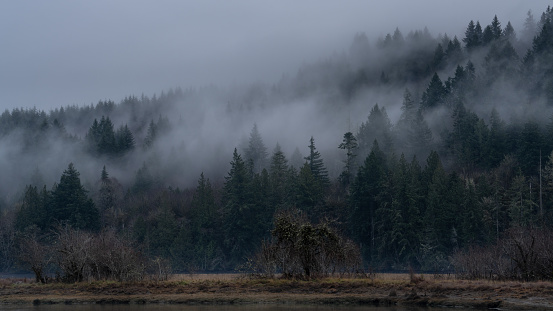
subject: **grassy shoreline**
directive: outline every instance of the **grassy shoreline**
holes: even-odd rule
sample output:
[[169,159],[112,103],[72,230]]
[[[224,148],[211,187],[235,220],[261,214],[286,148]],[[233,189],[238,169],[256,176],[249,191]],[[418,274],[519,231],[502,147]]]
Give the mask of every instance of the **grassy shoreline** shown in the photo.
[[382,275],[366,279],[344,279],[332,278],[316,280],[249,279],[234,275],[178,275],[167,281],[151,281],[124,283],[105,281],[99,282],[36,284],[32,280],[16,279],[0,280],[0,304],[145,304],[156,303],[179,304],[300,304],[377,305],[455,306],[476,308],[531,309],[553,309],[553,282],[502,282],[458,280],[444,277],[422,276],[411,281],[408,275]]

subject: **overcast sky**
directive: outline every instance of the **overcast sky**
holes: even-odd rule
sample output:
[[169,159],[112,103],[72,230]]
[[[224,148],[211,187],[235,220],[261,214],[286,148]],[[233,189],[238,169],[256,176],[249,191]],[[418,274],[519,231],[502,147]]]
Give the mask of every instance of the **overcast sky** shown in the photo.
[[433,35],[444,32],[461,37],[470,19],[478,20],[484,25],[488,24],[496,13],[503,27],[510,20],[517,31],[521,28],[529,8],[537,20],[549,3],[544,0],[528,1],[482,0],[448,1],[444,0],[364,1],[281,0],[277,1],[243,0],[162,1],[114,0],[76,1],[0,1],[0,108],[33,107],[44,109],[70,105],[84,105],[108,98],[118,102],[127,95],[151,95],[175,86],[198,87],[213,83],[223,86],[259,81],[271,83],[277,81],[283,73],[294,74],[302,62],[311,62],[332,54],[346,51],[355,33],[366,32],[372,45],[377,37],[393,31],[397,26],[405,35],[411,30],[428,28]]

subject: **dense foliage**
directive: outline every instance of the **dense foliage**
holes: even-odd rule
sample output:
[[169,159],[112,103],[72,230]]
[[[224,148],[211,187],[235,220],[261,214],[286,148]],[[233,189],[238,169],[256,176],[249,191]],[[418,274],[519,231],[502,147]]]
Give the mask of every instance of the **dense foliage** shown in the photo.
[[[14,180],[3,185],[0,206],[0,269],[18,269],[15,249],[31,245],[22,238],[33,232],[37,236],[48,236],[62,225],[94,234],[108,229],[127,240],[151,260],[169,260],[174,270],[228,271],[236,268],[260,251],[262,242],[280,229],[273,227],[275,214],[296,209],[312,224],[326,219],[359,247],[365,268],[388,270],[452,271],[452,255],[462,249],[493,246],[516,228],[550,229],[553,215],[553,11],[548,7],[537,22],[529,11],[524,28],[517,34],[510,23],[503,27],[496,15],[487,27],[470,20],[462,38],[441,35],[435,38],[427,30],[410,32],[405,38],[398,28],[371,46],[365,34],[356,35],[348,54],[303,66],[295,77],[285,76],[273,86],[256,84],[248,87],[224,90],[212,87],[195,90],[171,90],[158,96],[127,97],[118,104],[108,100],[84,107],[71,106],[46,112],[33,109],[6,110],[0,117],[0,142],[6,150],[4,159],[20,165],[5,174]],[[263,139],[263,127],[251,117],[291,109],[308,110],[310,118],[330,128],[318,132],[307,126],[304,144],[288,157],[281,146],[291,146],[284,136],[270,153]],[[362,112],[364,121],[352,129],[329,132],[345,111]],[[245,123],[253,127],[248,137],[238,143],[234,134]],[[218,126],[228,135],[218,144],[213,136]],[[68,166],[57,182],[49,175],[61,173],[60,165]],[[316,142],[334,145],[333,150],[316,148]],[[217,124],[206,124],[210,114],[216,114]],[[384,105],[371,102],[387,93]],[[76,166],[86,171],[83,183]],[[278,119],[284,132],[287,122]],[[301,106],[307,100],[315,104]],[[54,152],[63,148],[63,156]]]

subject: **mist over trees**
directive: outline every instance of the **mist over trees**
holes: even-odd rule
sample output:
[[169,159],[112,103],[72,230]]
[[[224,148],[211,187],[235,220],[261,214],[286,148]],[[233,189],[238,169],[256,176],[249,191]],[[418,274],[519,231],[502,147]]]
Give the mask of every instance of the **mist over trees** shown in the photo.
[[[4,175],[0,182],[0,270],[11,271],[24,267],[16,255],[18,251],[49,244],[53,238],[76,233],[66,228],[98,236],[108,236],[114,244],[134,245],[146,259],[168,261],[175,271],[233,271],[262,249],[262,240],[271,238],[275,216],[287,212],[301,214],[301,220],[329,224],[360,249],[364,268],[391,270],[452,271],[454,262],[452,256],[462,250],[496,246],[507,235],[512,236],[515,229],[549,230],[553,219],[553,9],[547,8],[538,18],[528,11],[523,28],[515,30],[511,23],[492,15],[489,21],[467,21],[462,36],[434,35],[427,29],[404,32],[397,28],[382,38],[369,38],[363,33],[355,34],[347,52],[303,65],[295,75],[285,75],[272,85],[259,83],[223,88],[212,86],[195,89],[173,89],[150,97],[129,95],[118,103],[108,99],[89,106],[64,106],[47,112],[31,108],[7,110],[0,115],[0,168]],[[134,270],[114,278],[126,279]],[[81,273],[67,277],[82,280]]]

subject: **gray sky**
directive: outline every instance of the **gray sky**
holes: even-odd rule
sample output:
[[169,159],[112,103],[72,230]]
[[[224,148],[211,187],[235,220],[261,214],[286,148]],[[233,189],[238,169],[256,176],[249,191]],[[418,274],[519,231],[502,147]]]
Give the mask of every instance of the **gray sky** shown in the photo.
[[461,36],[470,20],[478,20],[484,25],[489,24],[495,13],[504,27],[509,19],[518,32],[530,8],[537,20],[548,5],[548,1],[467,0],[463,1],[433,0],[351,1],[293,0],[266,1],[254,0],[154,1],[128,0],[62,1],[56,0],[38,1],[0,1],[0,110],[36,106],[39,110],[75,104],[82,105],[109,98],[118,103],[125,95],[151,95],[175,86],[198,87],[213,83],[223,86],[259,81],[276,82],[283,73],[294,74],[302,62],[311,62],[346,50],[356,32],[366,32],[372,45],[378,36],[391,32],[398,26],[403,33],[427,27],[434,36],[441,32]]

